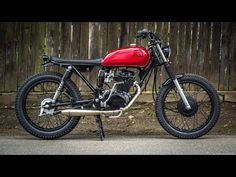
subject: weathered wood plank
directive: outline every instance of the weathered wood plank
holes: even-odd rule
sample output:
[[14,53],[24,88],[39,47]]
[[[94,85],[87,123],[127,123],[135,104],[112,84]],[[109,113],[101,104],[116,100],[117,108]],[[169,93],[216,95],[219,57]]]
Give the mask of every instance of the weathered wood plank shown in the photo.
[[162,25],[161,35],[161,39],[165,45],[166,44],[168,43],[169,29],[169,22],[163,22]]
[[192,61],[191,59],[190,69],[191,73],[197,74],[198,62],[198,52],[199,34],[198,35],[199,31],[200,23],[193,23],[192,32],[192,50],[191,57]]
[[[49,36],[48,43],[49,52],[53,55],[59,56],[59,54],[61,58],[68,59],[73,59],[72,49],[73,33],[73,27],[71,22],[52,23],[52,22],[48,24],[47,33],[48,38]],[[65,70],[65,68],[59,67],[53,67],[54,71],[56,70],[61,73],[64,74]]]
[[231,23],[230,26],[230,30],[231,36],[229,44],[230,48],[229,58],[230,62],[229,71],[230,69],[229,76],[229,83],[228,81],[229,85],[228,90],[232,91],[235,90],[236,90],[236,23]]
[[119,22],[108,22],[108,50],[111,50],[116,48],[119,47],[120,41],[120,37],[121,23]]
[[[61,47],[60,42],[62,37],[60,32],[61,28],[60,30],[61,25],[57,22],[49,22],[47,23],[46,34],[46,45],[48,50],[47,52],[49,56],[56,56],[58,57],[61,51],[60,52]],[[59,66],[54,66],[47,69],[47,70],[59,72],[64,72],[64,69],[57,67]],[[68,35],[67,37],[70,39],[71,39]]]
[[[153,85],[154,73],[155,72],[153,72],[150,77],[149,83],[148,84],[146,88],[146,90],[152,90]],[[149,22],[147,26],[147,29],[155,33],[156,33],[155,28],[155,23],[153,22]],[[160,85],[160,82],[158,80],[158,78],[156,83],[157,85],[157,89]],[[147,46],[147,42],[146,44],[145,48]]]
[[72,30],[72,40],[71,44],[72,52],[72,59],[79,59],[80,49],[80,37],[81,23],[79,22],[74,22],[71,24],[73,29]]
[[46,45],[45,41],[46,35],[46,23],[44,22],[41,22],[37,23],[32,26],[32,31],[34,28],[34,33],[33,31],[32,36],[36,36],[33,38],[35,39],[32,44],[32,48],[34,51],[34,52],[32,56],[35,60],[35,73],[37,73],[43,71],[45,69],[42,65],[43,61],[42,60],[42,56],[44,53],[48,55],[47,51],[46,50]]
[[34,62],[32,63],[31,67],[31,70],[32,74],[35,73],[35,66],[37,61],[37,57],[38,57],[36,53],[37,49],[38,51],[37,45],[38,41],[37,37],[39,36],[38,32],[39,34],[39,25],[41,24],[37,23],[32,23],[31,26],[31,38],[30,36],[31,42],[30,40],[31,48],[31,53],[30,60]]
[[[89,29],[89,23],[87,22],[83,22],[81,23],[80,38],[80,56],[79,54],[80,59],[88,59],[88,45]],[[79,86],[81,91],[82,88],[85,91],[90,91],[90,89],[85,85],[83,81],[81,81]],[[88,73],[83,73],[87,79],[90,79],[90,77]]]
[[186,71],[186,61],[187,63],[186,58],[185,47],[186,27],[186,23],[184,22],[182,23],[180,23],[179,28],[179,32],[178,49],[179,49],[177,58],[178,63],[178,67],[177,72],[180,73],[185,73]]
[[[48,38],[49,38],[48,41],[49,49],[50,53],[49,54],[54,56],[58,56],[60,51],[59,48],[60,50],[60,24],[57,22],[51,22],[49,23],[48,24],[48,32],[47,30]],[[71,40],[71,35],[70,38]]]
[[29,52],[29,59],[27,61],[27,70],[28,74],[27,72],[28,77],[34,74],[35,74],[35,57],[34,59],[35,55],[35,49],[34,42],[36,41],[35,39],[36,35],[35,34],[35,30],[39,30],[35,28],[35,24],[37,23],[31,23],[30,26],[29,39],[29,41],[30,39],[28,48]]
[[218,89],[219,78],[219,74],[220,58],[220,53],[221,33],[221,23],[217,22],[213,23],[212,24],[212,37],[210,51],[211,49],[210,61],[210,65],[208,69],[210,74],[209,77],[208,75],[210,81],[212,82],[216,89]]
[[[71,45],[72,51],[72,59],[77,59],[77,61],[80,57],[80,37],[81,23],[79,22],[72,22],[72,41]],[[79,87],[80,83],[80,78],[75,74],[72,75],[72,80],[75,82],[78,87]]]
[[192,48],[192,29],[193,23],[191,22],[187,22],[186,25],[185,43],[185,62],[186,60],[185,67],[184,66],[185,70],[184,72],[187,73],[191,72],[191,64],[192,60],[191,56]]
[[17,65],[15,64],[16,62],[16,55],[15,57],[16,51],[16,44],[17,40],[15,31],[16,29],[16,23],[12,23],[10,22],[6,24],[7,28],[7,30],[5,34],[6,35],[5,42],[5,77],[4,75],[5,83],[4,81],[5,87],[5,91],[10,92],[8,91],[16,91],[17,81]]
[[101,57],[105,56],[106,52],[107,54],[108,48],[108,40],[107,42],[108,35],[107,37],[108,29],[108,24],[105,22],[103,22],[99,24],[99,33],[98,35],[100,44],[99,42],[99,56]]
[[201,72],[200,70],[199,74],[208,79],[210,78],[210,75],[213,74],[209,72],[210,62],[210,57],[211,53],[210,49],[211,31],[211,23],[209,22],[205,22],[203,25],[203,29],[202,27],[203,33],[203,40],[202,38],[203,44],[203,62],[202,60],[200,65],[201,67]]
[[[90,22],[89,25],[89,33],[88,50],[88,58],[93,59],[98,58],[100,57],[99,50],[99,23],[95,22]],[[94,67],[91,73],[90,78],[91,83],[95,86],[97,81],[98,67]]]
[[19,64],[18,68],[19,78],[18,83],[20,83],[28,77],[29,77],[28,72],[28,62],[30,58],[30,42],[31,24],[29,23],[24,22],[26,23],[21,23],[20,27],[20,31],[19,50]]
[[72,23],[68,22],[63,22],[61,28],[62,26],[62,47],[61,56],[65,58],[72,59],[72,40],[71,27]]
[[5,60],[6,62],[5,55],[6,57],[5,51],[6,53],[5,47],[6,47],[5,43],[5,39],[6,35],[5,34],[7,29],[6,24],[7,23],[0,23],[0,92],[4,92],[5,90],[4,91],[5,73]]
[[120,27],[121,27],[120,34],[120,40],[119,47],[127,46],[128,44],[129,29],[129,24],[126,22],[121,22]]
[[197,74],[203,75],[201,74],[203,74],[204,58],[204,53],[205,47],[204,49],[205,41],[205,37],[204,39],[205,34],[204,27],[204,22],[200,22],[199,25],[198,40],[198,44],[197,59]]
[[[166,44],[164,45],[168,44],[169,40],[168,42],[169,34],[169,29],[170,27],[168,22],[164,22],[166,23],[162,23],[161,37],[160,37],[163,42],[163,44]],[[161,67],[161,72],[160,83],[159,81],[160,85],[168,78],[169,78],[169,77],[164,67]]]
[[15,90],[17,90],[20,83],[19,82],[19,77],[20,75],[18,67],[19,66],[19,62],[21,62],[21,59],[19,57],[20,41],[20,36],[19,32],[21,31],[21,27],[20,23],[16,23],[16,27],[17,29],[15,31],[16,47],[15,45],[15,55],[16,61],[15,65],[17,66],[16,71],[17,78],[16,79],[16,86]]
[[229,61],[230,63],[229,56],[230,51],[229,44],[231,39],[230,28],[230,23],[228,22],[223,22],[221,28],[222,26],[222,36],[221,51],[221,55],[220,72],[220,79],[219,90],[228,90],[229,72]]
[[89,30],[89,23],[87,22],[83,22],[81,23],[80,36],[80,58],[83,59],[87,59],[88,57],[88,40],[89,32],[88,34]]
[[[208,62],[209,62],[209,58],[210,36],[210,23],[202,22],[204,23],[200,23],[199,41],[199,48],[198,52],[199,56],[198,65],[198,74],[203,76],[207,78],[207,74],[205,69],[210,66],[209,65]],[[209,25],[209,29],[208,27]]]
[[177,58],[178,54],[178,49],[179,33],[179,23],[177,22],[173,22],[172,24],[171,22],[170,29],[170,39],[169,44],[171,49],[171,53],[170,60],[172,64],[171,65],[174,71],[176,71],[178,62]]
[[204,55],[204,22],[200,22],[199,24],[198,33],[198,43],[197,58],[197,74],[202,74],[203,69]]
[[129,44],[134,43],[138,42],[137,41],[136,37],[137,31],[137,22],[131,22],[129,23],[129,27],[128,42]]
[[202,22],[198,23],[198,29],[197,36],[198,40],[197,49],[196,65],[194,66],[197,68],[193,70],[197,72],[196,73],[204,77],[209,78],[208,75],[210,74],[205,70],[208,70],[209,64],[208,65],[210,53],[210,31],[211,31],[210,27],[210,23],[208,22]]

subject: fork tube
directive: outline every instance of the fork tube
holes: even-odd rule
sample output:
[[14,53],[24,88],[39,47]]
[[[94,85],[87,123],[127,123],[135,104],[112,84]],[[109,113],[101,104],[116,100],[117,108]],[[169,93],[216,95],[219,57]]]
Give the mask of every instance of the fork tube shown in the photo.
[[182,100],[184,104],[186,109],[188,110],[192,108],[191,107],[183,91],[183,90],[180,85],[176,77],[175,76],[175,75],[172,70],[169,63],[165,63],[164,65],[167,72],[170,78],[171,78],[177,89],[178,93]]
[[180,96],[184,104],[186,109],[188,110],[192,108],[191,107],[181,87],[179,84],[178,80],[176,79],[175,75],[172,70],[170,66],[170,63],[169,62],[164,55],[159,44],[157,44],[157,47],[158,51],[160,54],[164,62],[164,64],[166,71],[168,74],[170,78],[171,78],[177,89],[178,93]]
[[179,84],[178,80],[176,79],[173,80],[173,81],[176,87],[181,98],[182,99],[187,110],[190,110],[191,108],[191,106],[190,106],[188,101],[180,85]]
[[64,85],[65,80],[67,80],[71,75],[71,73],[72,67],[70,66],[69,65],[65,72],[59,85],[54,95],[53,99],[53,103],[55,103],[57,99],[60,95],[63,87]]

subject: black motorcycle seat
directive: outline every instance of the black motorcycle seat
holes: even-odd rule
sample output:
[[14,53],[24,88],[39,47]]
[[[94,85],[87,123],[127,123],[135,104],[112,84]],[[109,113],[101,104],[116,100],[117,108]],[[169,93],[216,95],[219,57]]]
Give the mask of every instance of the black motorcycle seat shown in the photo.
[[55,57],[51,57],[50,60],[52,63],[57,64],[63,66],[67,65],[68,67],[68,65],[79,66],[99,66],[101,63],[101,58],[97,59],[88,59],[84,60],[78,59],[64,59]]

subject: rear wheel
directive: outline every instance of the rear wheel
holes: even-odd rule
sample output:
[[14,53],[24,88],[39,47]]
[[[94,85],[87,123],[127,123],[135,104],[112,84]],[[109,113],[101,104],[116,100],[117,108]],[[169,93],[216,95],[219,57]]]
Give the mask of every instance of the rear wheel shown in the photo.
[[[61,106],[45,109],[40,109],[43,104],[51,102],[56,90],[61,82],[62,75],[58,73],[52,72],[46,72],[44,73],[36,74],[25,81],[19,89],[17,94],[16,101],[16,114],[18,119],[20,123],[26,131],[35,136],[44,139],[53,139],[58,138],[65,135],[71,131],[77,124],[81,117],[69,117],[61,114],[55,115],[51,114],[56,111],[65,107]],[[72,99],[76,100],[80,100],[80,94],[77,88],[74,83],[70,80],[65,82],[62,92],[56,101],[62,103],[72,101]]]
[[187,74],[178,80],[182,88],[191,107],[190,111],[186,109],[182,100],[177,92],[175,85],[171,83],[166,86],[162,87],[160,91],[155,105],[157,118],[163,128],[170,134],[179,138],[197,138],[204,135],[212,129],[217,121],[219,117],[220,113],[220,103],[218,95],[216,91],[212,85],[204,78],[200,76],[191,74]]

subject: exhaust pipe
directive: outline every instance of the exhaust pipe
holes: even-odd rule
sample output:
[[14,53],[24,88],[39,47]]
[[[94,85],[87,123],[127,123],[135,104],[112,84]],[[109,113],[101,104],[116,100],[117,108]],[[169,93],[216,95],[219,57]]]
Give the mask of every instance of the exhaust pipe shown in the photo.
[[111,115],[120,113],[122,111],[120,110],[108,111],[92,110],[82,110],[72,109],[69,109],[61,111],[62,114],[70,116],[93,116],[105,114],[105,115],[107,114],[111,114]]
[[105,115],[112,115],[109,117],[113,118],[117,118],[121,116],[123,111],[127,110],[134,102],[140,94],[141,93],[141,89],[137,82],[134,83],[134,84],[137,88],[137,92],[136,94],[126,107],[122,108],[118,110],[90,110],[68,109],[60,111],[60,113],[69,116],[88,116]]

